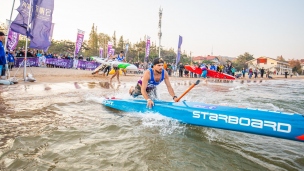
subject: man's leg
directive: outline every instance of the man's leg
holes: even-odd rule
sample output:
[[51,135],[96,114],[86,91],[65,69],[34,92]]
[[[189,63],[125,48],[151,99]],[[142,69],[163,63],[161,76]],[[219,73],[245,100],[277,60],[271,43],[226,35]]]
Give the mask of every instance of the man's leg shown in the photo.
[[119,76],[120,72],[119,74],[120,69],[117,69],[116,72],[118,84],[120,84]]
[[116,73],[116,68],[114,68],[115,72],[111,78],[110,79],[110,83],[111,83],[113,78],[116,76],[117,72]]

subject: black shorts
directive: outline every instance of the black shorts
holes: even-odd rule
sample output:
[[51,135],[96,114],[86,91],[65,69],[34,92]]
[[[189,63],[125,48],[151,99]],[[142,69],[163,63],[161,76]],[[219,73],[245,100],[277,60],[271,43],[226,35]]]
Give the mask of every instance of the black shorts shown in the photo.
[[120,69],[118,67],[114,67],[112,68],[116,71]]
[[[134,89],[131,93],[130,95],[134,98],[139,97],[137,96],[142,95],[141,90],[141,86],[137,85],[139,84],[137,83]],[[157,99],[157,94],[156,92],[157,88],[155,87],[151,89],[148,89],[146,90],[150,99],[154,100]]]

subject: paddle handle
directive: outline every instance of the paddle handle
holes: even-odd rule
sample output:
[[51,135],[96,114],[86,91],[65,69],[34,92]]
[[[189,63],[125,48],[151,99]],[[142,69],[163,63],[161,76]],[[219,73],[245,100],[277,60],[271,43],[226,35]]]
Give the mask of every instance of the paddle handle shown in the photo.
[[192,84],[179,98],[178,96],[177,102],[179,102],[181,98],[187,94],[194,86],[199,84],[200,80],[197,80],[196,83]]

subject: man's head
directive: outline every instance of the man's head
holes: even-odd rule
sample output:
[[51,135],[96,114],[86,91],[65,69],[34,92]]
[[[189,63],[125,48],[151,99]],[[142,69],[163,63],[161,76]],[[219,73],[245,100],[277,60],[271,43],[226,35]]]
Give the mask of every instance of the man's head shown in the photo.
[[5,40],[5,36],[7,36],[2,32],[0,30],[0,40],[3,41]]
[[124,51],[120,51],[120,56],[123,56],[124,55]]
[[162,58],[155,58],[153,62],[153,68],[157,73],[161,74],[163,67],[164,62]]

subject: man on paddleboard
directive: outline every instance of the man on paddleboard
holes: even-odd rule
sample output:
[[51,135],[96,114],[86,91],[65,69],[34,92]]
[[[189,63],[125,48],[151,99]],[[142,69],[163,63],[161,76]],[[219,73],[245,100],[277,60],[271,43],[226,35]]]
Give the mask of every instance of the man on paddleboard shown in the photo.
[[164,81],[167,87],[169,94],[172,96],[173,100],[177,102],[177,96],[176,96],[169,80],[169,76],[166,70],[163,69],[164,62],[162,58],[155,58],[153,62],[153,68],[151,68],[145,71],[142,78],[137,83],[135,87],[132,86],[129,91],[130,95],[134,97],[141,95],[143,96],[143,98],[147,100],[147,105],[150,109],[154,104],[153,100],[158,98],[157,97],[156,90],[156,86],[160,84],[163,80]]

